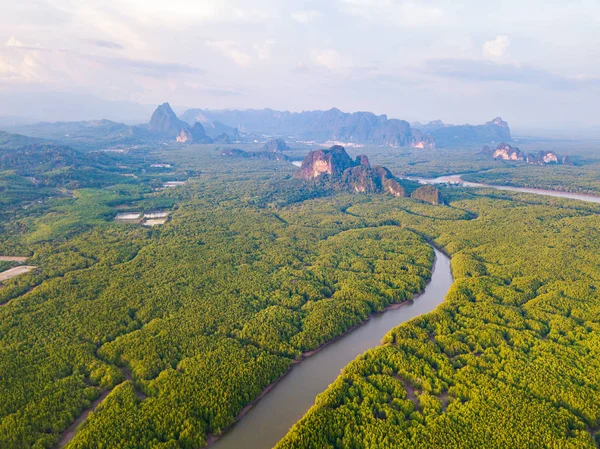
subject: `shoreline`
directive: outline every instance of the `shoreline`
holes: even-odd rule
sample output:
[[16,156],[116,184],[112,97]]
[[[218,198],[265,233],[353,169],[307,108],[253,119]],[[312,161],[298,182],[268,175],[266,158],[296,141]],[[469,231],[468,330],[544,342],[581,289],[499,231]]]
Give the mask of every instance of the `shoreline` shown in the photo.
[[[349,328],[337,336],[325,342],[313,350],[303,352],[300,358],[293,360],[291,365],[275,380],[268,385],[254,400],[245,406],[235,418],[233,422],[223,430],[223,432],[218,436],[207,432],[206,443],[201,449],[208,448],[212,446],[224,436],[228,432],[263,398],[280,382],[292,371],[295,366],[300,364],[304,360],[318,353],[327,347],[368,322],[374,317],[385,313],[391,310],[396,310],[411,304],[414,300],[423,295],[433,276],[437,259],[434,251],[434,257],[431,269],[431,276],[428,278],[424,287],[420,292],[414,293],[412,298],[396,303],[391,304],[380,311],[371,313],[367,319]],[[435,246],[425,239],[425,242],[433,248],[438,250],[445,254],[446,253]]]

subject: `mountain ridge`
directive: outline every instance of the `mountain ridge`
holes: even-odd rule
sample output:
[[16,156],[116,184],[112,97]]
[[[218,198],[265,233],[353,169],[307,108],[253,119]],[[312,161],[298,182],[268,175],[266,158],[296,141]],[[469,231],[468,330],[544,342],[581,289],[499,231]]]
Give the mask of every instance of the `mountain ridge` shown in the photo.
[[481,125],[472,125],[468,124],[460,125],[445,124],[440,120],[435,120],[426,124],[422,124],[418,122],[413,123],[412,126],[424,132],[430,133],[435,139],[439,146],[452,146],[470,144],[495,144],[501,142],[512,141],[509,124],[500,117],[497,117]]
[[301,140],[314,141],[337,141],[358,144],[384,145],[394,147],[435,148],[435,140],[432,136],[419,130],[411,128],[410,123],[404,120],[390,119],[385,114],[377,115],[371,112],[360,112],[346,113],[337,108],[332,108],[328,110],[318,110],[298,112],[280,111],[269,109],[253,109],[243,110],[227,109],[221,110],[199,109],[190,109],[181,115],[183,119],[197,118],[201,117],[205,120],[222,123],[228,126],[237,128],[241,131],[291,137]]

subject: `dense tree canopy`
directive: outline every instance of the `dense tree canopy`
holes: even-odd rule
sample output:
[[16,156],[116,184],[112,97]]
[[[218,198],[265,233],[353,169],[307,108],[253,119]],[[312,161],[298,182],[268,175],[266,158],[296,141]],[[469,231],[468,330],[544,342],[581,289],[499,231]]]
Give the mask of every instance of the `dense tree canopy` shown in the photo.
[[[69,176],[33,188],[21,167],[0,172],[0,183],[11,196],[0,208],[0,255],[26,256],[38,269],[4,283],[0,297],[0,448],[53,448],[70,425],[97,399],[103,399],[68,443],[73,448],[199,448],[230,425],[243,408],[308,352],[394,303],[410,299],[426,285],[434,258],[428,240],[451,255],[455,282],[442,307],[389,332],[382,347],[372,349],[349,366],[278,446],[284,448],[509,447],[594,447],[593,439],[600,424],[599,369],[600,206],[579,202],[499,191],[444,189],[445,206],[382,195],[333,194],[288,180],[292,168],[273,161],[214,162],[218,159],[195,153],[169,156],[180,166],[174,174],[149,173],[138,159],[127,159],[138,178],[127,177],[93,164],[99,185],[73,183],[86,167],[75,167]],[[148,211],[158,208],[169,210],[168,223],[154,229],[111,221],[119,211]],[[183,187],[157,191],[164,181],[193,176]],[[48,171],[34,175],[50,180]],[[214,170],[203,174],[196,167]]]
[[597,292],[600,287],[600,222],[597,206],[509,193],[470,191],[453,195],[449,206],[468,210],[479,218],[462,222],[425,218],[395,210],[388,204],[354,206],[349,211],[369,222],[391,218],[423,235],[452,255],[452,266],[455,282],[443,305],[433,312],[393,329],[384,340],[384,346],[369,351],[348,366],[330,388],[319,396],[314,406],[278,445],[278,449],[299,448],[558,447],[591,448],[600,422],[599,320],[600,298]]

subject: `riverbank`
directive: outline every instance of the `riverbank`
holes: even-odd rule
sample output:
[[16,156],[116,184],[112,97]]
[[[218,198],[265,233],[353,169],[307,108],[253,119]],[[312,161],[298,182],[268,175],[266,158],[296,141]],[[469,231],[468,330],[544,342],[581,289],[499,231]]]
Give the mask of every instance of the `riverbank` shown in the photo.
[[424,294],[433,277],[438,257],[436,251],[442,252],[430,244],[434,250],[434,257],[431,274],[422,291],[414,294],[412,298],[398,303],[391,304],[380,311],[371,313],[367,319],[349,328],[345,331],[337,336],[325,342],[315,349],[302,353],[301,357],[294,360],[288,369],[280,376],[266,387],[257,398],[253,400],[250,404],[246,405],[236,417],[233,423],[225,429],[221,435],[208,434],[206,447],[211,447],[225,435],[229,431],[246,415],[252,410],[254,406],[280,383],[295,367],[305,360],[319,353],[348,335],[374,318],[390,311],[396,310],[410,305],[417,299]]
[[415,317],[434,310],[443,300],[452,282],[449,258],[434,247],[435,256],[432,267],[432,275],[422,291],[414,295],[412,299],[390,305],[383,310],[370,315],[368,319],[347,330],[314,350],[305,352],[300,359],[295,360],[288,370],[268,387],[250,404],[243,409],[233,424],[217,437],[212,435],[207,446],[219,449],[230,449],[242,447],[249,449],[268,449],[274,446],[314,403],[314,398],[328,387],[348,363],[367,350],[380,345],[383,337],[394,327]]
[[558,197],[596,203],[600,203],[600,196],[583,193],[575,193],[556,190],[552,190],[524,187],[520,187],[509,185],[499,185],[479,183],[467,181],[461,178],[466,174],[455,174],[433,178],[411,178],[422,184],[458,184],[465,187],[490,188],[498,190],[509,191],[534,194],[546,196]]

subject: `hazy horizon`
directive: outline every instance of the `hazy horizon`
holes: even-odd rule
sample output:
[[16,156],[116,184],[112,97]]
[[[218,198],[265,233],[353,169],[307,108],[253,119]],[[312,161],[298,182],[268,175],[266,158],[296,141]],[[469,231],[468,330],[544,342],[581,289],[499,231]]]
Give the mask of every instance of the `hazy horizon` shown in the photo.
[[410,121],[480,124],[500,115],[515,129],[566,130],[585,129],[600,125],[596,110],[600,97],[600,60],[596,32],[600,19],[600,6],[592,1],[505,2],[491,7],[474,1],[418,0],[337,0],[326,2],[258,1],[251,3],[232,0],[196,2],[176,0],[170,2],[131,0],[120,1],[24,0],[17,3],[3,2],[0,38],[0,116],[49,121],[107,119],[132,123],[143,121],[159,103],[168,102],[179,112],[186,108],[227,109],[271,109],[295,111],[338,108],[346,112],[368,111]]

